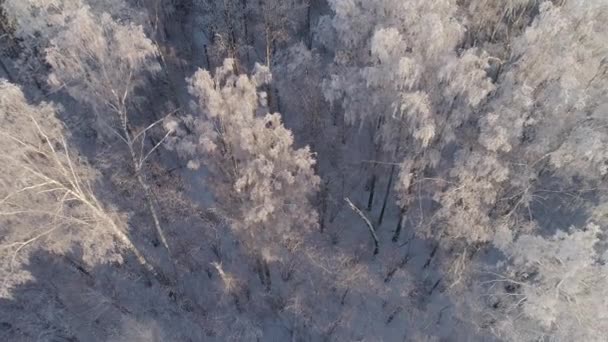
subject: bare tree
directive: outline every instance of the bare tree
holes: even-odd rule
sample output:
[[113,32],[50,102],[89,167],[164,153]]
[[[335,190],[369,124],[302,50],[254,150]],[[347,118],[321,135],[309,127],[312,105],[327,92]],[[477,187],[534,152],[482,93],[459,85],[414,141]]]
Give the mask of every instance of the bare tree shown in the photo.
[[29,105],[19,88],[2,80],[0,84],[0,143],[2,151],[0,158],[3,164],[0,180],[2,187],[0,198],[0,223],[3,238],[0,243],[0,253],[2,260],[1,274],[4,280],[0,292],[5,295],[12,282],[19,282],[22,271],[17,265],[27,260],[28,253],[34,246],[61,253],[69,251],[74,241],[83,245],[84,260],[90,263],[112,260],[121,261],[122,257],[116,248],[123,248],[132,253],[143,267],[154,276],[162,280],[160,275],[131,240],[123,225],[121,217],[99,201],[93,190],[97,176],[96,172],[74,153],[67,144],[62,125],[55,116],[56,110],[52,104]]
[[158,238],[171,257],[171,250],[163,229],[152,193],[146,178],[144,164],[153,152],[163,143],[170,133],[168,133],[152,147],[146,150],[146,139],[148,131],[161,122],[163,118],[139,129],[132,125],[131,116],[139,100],[136,89],[146,83],[147,77],[159,71],[160,67],[155,59],[157,52],[156,46],[145,35],[141,26],[123,25],[116,22],[107,13],[97,17],[87,7],[80,8],[66,28],[51,40],[51,47],[47,49],[47,60],[53,70],[48,82],[57,89],[64,89],[77,100],[92,107],[99,123],[98,128],[108,137],[115,138],[122,142],[127,149],[134,174],[144,193],[147,204]]

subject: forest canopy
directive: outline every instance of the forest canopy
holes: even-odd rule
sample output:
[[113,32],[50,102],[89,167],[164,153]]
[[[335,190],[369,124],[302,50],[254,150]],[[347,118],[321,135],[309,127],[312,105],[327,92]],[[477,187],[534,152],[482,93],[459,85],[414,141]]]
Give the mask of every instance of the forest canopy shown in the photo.
[[608,0],[0,0],[0,341],[605,341],[608,327],[608,149]]

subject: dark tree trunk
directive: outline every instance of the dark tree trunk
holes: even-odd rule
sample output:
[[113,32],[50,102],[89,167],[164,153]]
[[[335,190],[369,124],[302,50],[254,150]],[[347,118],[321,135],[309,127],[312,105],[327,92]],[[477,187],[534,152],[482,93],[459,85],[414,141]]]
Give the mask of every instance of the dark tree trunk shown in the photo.
[[264,287],[266,291],[270,291],[271,287],[271,278],[269,266],[267,260],[260,254],[259,253],[256,259],[256,269],[261,283]]
[[434,294],[433,293],[437,288],[440,284],[442,280],[442,278],[439,278],[434,284],[430,290],[429,290],[428,294],[430,295]]
[[438,250],[439,246],[439,242],[436,242],[433,249],[430,254],[427,260],[423,266],[423,269],[427,268],[431,263]]
[[273,88],[271,84],[263,85],[263,89],[266,93],[267,105],[267,109],[271,112],[276,111],[274,110],[275,106],[275,101]]
[[267,261],[265,260],[263,260],[264,273],[266,281],[266,291],[269,292],[271,288],[271,276],[269,266]]
[[327,212],[327,207],[328,187],[328,182],[324,182],[321,192],[321,207],[320,228],[320,232],[322,233],[324,232],[325,224],[325,219]]
[[382,117],[379,117],[374,129],[372,127],[371,138],[371,143],[374,148],[373,154],[371,158],[372,159],[372,175],[370,187],[370,192],[368,200],[367,210],[370,211],[372,210],[374,197],[375,193],[375,189],[377,178],[377,163],[373,160],[377,160],[380,154],[380,142],[375,141],[375,137],[376,133],[380,128],[383,122]]
[[282,112],[281,105],[279,90],[278,88],[274,87],[275,95],[275,104],[276,110],[279,114],[280,113]]
[[388,199],[392,185],[394,176],[395,169],[395,165],[392,165],[386,190],[383,200],[383,202],[380,214],[378,221],[378,227],[382,224],[385,211],[387,204]]
[[208,47],[205,43],[204,47],[205,57],[207,70],[211,71],[211,65],[209,56]]
[[370,181],[370,193],[368,199],[367,207],[367,211],[371,211],[372,209],[375,191],[376,179],[375,169]]
[[394,242],[397,242],[400,236],[401,230],[402,232],[402,227],[404,222],[405,214],[406,216],[406,211],[405,209],[401,209],[399,214],[399,218],[396,229],[392,238],[393,243]]
[[[249,34],[248,24],[247,7],[247,0],[242,0],[241,3],[242,3],[243,19],[244,38],[247,45],[250,45]],[[249,47],[246,47],[246,51],[247,65],[248,68],[251,67],[250,55],[250,51]]]
[[308,4],[306,17],[307,35],[307,47],[310,51],[312,48],[312,44],[313,40],[312,35],[312,25],[311,21],[312,1]]

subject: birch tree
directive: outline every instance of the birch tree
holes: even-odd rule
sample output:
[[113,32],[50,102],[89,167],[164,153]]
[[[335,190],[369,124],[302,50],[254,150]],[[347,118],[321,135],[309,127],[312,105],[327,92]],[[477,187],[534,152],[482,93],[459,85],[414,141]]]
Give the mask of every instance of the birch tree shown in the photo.
[[141,26],[119,24],[105,13],[100,16],[94,15],[88,7],[82,7],[75,15],[69,26],[51,40],[51,45],[47,50],[47,62],[52,66],[52,72],[49,76],[49,84],[58,89],[64,89],[75,99],[92,108],[95,114],[100,132],[123,143],[127,150],[133,172],[144,194],[151,217],[159,240],[170,255],[170,247],[162,227],[152,192],[146,178],[144,165],[151,153],[163,143],[168,134],[150,149],[146,149],[146,139],[148,131],[162,121],[156,121],[140,129],[132,124],[131,118],[140,98],[135,91],[147,82],[148,77],[157,73],[161,69],[156,60],[157,49],[151,40],[146,37]]
[[160,276],[131,240],[123,224],[123,218],[98,200],[94,191],[98,177],[97,172],[69,148],[63,126],[56,117],[57,108],[52,104],[46,103],[30,106],[19,88],[4,81],[0,81],[0,137],[2,169],[0,177],[0,230],[2,237],[0,241],[1,276],[0,296],[7,296],[12,287],[28,280],[28,274],[21,267],[27,260],[31,252],[39,248],[60,254],[68,253],[76,243],[81,245],[83,252],[83,260],[91,265],[98,262],[123,261],[123,256],[119,250],[123,249],[133,254],[141,265],[154,276]]

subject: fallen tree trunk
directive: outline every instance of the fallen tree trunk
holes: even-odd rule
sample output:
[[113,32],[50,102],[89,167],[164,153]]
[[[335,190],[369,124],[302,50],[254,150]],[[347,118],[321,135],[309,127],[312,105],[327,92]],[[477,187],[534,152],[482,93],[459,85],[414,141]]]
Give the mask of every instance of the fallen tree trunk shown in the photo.
[[363,219],[367,226],[369,230],[373,240],[374,244],[374,248],[373,255],[377,255],[379,251],[379,241],[375,230],[372,224],[369,219],[365,216],[361,210],[355,206],[349,198],[345,198],[345,200],[353,211],[356,213]]

